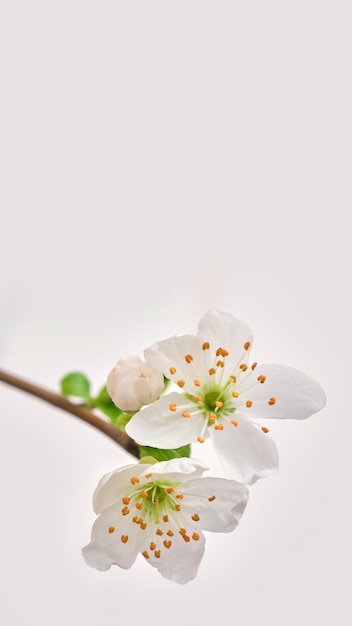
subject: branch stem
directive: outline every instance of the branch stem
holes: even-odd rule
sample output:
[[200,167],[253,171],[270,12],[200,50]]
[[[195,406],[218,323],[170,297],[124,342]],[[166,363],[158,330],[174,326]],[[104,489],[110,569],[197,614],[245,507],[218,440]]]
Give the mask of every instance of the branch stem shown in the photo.
[[75,416],[98,429],[112,439],[128,452],[139,459],[139,453],[137,444],[125,432],[98,416],[86,407],[75,404],[70,401],[65,397],[59,394],[27,381],[15,375],[0,369],[0,381],[43,400],[54,406],[59,408]]

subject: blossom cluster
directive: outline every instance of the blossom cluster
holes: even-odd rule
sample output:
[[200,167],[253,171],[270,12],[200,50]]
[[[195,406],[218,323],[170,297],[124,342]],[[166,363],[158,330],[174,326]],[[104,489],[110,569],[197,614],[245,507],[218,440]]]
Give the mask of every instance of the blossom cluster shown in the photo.
[[[104,570],[115,564],[123,568],[130,568],[139,553],[166,578],[183,584],[195,577],[204,552],[205,538],[202,531],[227,532],[235,529],[246,507],[250,485],[278,470],[278,455],[276,445],[268,434],[269,429],[260,423],[261,419],[284,418],[304,419],[322,409],[326,401],[324,392],[316,381],[297,369],[274,364],[259,364],[250,358],[253,339],[252,332],[244,322],[217,310],[210,310],[199,322],[197,335],[177,335],[156,343],[144,351],[144,360],[136,355],[129,355],[119,360],[107,377],[107,391],[117,407],[129,414],[125,428],[128,435],[141,446],[168,452],[165,460],[147,457],[104,476],[99,483],[93,496],[93,506],[98,517],[93,527],[91,541],[82,551],[88,565]],[[211,440],[227,478],[203,477],[206,465],[179,452],[194,443],[203,444],[207,439]]]

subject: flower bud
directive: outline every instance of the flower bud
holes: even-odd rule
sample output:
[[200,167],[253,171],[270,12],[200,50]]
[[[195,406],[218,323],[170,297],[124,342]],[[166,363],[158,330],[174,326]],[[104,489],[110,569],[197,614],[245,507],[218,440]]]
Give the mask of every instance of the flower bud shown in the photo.
[[116,364],[109,374],[107,380],[107,390],[110,396],[117,407],[124,411],[138,411],[141,406],[149,404],[157,399],[160,395],[164,388],[164,378],[161,371],[150,365],[136,354],[132,354],[121,358]]

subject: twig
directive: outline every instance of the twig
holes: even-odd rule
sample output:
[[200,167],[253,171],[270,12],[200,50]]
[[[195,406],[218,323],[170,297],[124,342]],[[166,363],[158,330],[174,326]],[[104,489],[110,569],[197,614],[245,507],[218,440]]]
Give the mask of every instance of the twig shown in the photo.
[[107,421],[101,418],[85,407],[73,403],[63,396],[57,393],[47,390],[42,387],[24,380],[16,375],[11,374],[0,369],[0,380],[11,386],[26,392],[47,402],[77,417],[93,426],[105,434],[112,439],[128,452],[139,459],[139,454],[138,447],[133,439],[130,438],[126,433]]

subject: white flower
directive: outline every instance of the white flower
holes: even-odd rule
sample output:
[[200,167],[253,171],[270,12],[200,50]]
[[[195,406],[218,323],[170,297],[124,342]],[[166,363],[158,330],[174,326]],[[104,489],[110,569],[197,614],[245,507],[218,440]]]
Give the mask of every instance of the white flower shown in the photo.
[[181,458],[153,464],[132,464],[119,469],[103,477],[96,488],[93,498],[93,508],[99,516],[93,525],[91,542],[82,549],[87,564],[100,570],[108,570],[113,563],[125,569],[131,567],[139,553],[166,578],[184,584],[195,577],[204,552],[205,540],[202,530],[218,532],[230,532],[237,526],[247,503],[248,491],[246,486],[224,478],[201,478],[202,473],[207,468],[201,462],[186,458]]
[[258,365],[249,361],[252,333],[246,324],[230,315],[212,309],[200,320],[197,336],[185,335],[176,336],[156,344],[144,352],[147,359],[180,387],[180,392],[171,392],[139,412],[131,419],[126,428],[127,433],[140,444],[164,448],[174,448],[197,441],[202,442],[210,436],[225,471],[233,479],[250,484],[276,471],[279,462],[275,443],[267,435],[268,429],[260,426],[254,421],[260,418],[289,418],[304,419],[322,408],[326,401],[325,394],[317,382],[302,372],[292,368],[271,364]]
[[160,369],[156,368],[144,361],[136,354],[131,354],[120,359],[108,375],[107,382],[107,390],[110,396],[117,407],[124,411],[137,411],[142,405],[146,405],[157,399],[160,395],[164,388],[164,378]]

